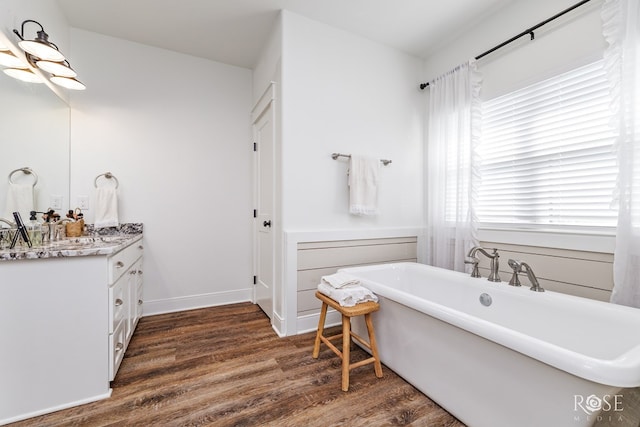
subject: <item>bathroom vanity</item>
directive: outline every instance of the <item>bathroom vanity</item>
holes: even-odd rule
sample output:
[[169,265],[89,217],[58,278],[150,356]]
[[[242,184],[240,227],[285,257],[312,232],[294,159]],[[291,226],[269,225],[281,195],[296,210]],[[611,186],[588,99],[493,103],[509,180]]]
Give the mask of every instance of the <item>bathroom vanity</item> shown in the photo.
[[116,374],[142,312],[142,234],[140,226],[139,233],[74,238],[54,243],[45,247],[21,250],[0,250],[0,425],[109,397],[111,393],[110,382]]

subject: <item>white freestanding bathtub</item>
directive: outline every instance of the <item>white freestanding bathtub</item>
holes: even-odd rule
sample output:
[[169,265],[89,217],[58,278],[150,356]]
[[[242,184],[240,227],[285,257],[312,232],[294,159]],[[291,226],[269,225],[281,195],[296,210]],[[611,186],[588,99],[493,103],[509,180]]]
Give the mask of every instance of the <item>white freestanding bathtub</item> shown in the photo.
[[[380,356],[383,363],[469,426],[505,427],[518,426],[587,426],[598,425],[617,426],[638,425],[637,412],[630,409],[640,386],[640,309],[636,309],[552,292],[531,292],[523,279],[523,287],[511,287],[505,282],[493,283],[484,278],[472,278],[466,274],[414,263],[396,263],[339,270],[356,276],[380,298],[380,311],[373,316]],[[364,322],[357,318],[353,322],[354,331],[365,337]]]

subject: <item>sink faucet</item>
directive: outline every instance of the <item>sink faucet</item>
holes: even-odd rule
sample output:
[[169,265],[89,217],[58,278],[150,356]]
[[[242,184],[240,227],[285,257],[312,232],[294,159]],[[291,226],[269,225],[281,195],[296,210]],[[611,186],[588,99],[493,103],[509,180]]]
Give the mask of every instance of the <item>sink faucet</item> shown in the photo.
[[534,273],[531,268],[527,263],[517,260],[509,259],[508,264],[513,270],[513,275],[508,285],[517,286],[521,286],[518,276],[518,273],[521,273],[524,269],[526,273],[528,278],[532,285],[530,290],[537,292],[544,292],[545,290],[540,285]]
[[15,228],[17,227],[16,223],[15,223],[4,218],[0,218],[0,222],[2,222],[10,226],[8,227],[10,228]]
[[491,260],[490,267],[490,274],[487,280],[494,282],[501,282],[498,272],[499,268],[499,256],[496,248],[493,249],[491,254],[487,252],[484,248],[477,246],[471,249],[468,254],[468,258],[471,258],[471,261],[465,261],[465,263],[473,264],[473,270],[471,274],[472,277],[481,277],[478,270],[478,258],[476,257],[476,253],[479,252],[483,254]]

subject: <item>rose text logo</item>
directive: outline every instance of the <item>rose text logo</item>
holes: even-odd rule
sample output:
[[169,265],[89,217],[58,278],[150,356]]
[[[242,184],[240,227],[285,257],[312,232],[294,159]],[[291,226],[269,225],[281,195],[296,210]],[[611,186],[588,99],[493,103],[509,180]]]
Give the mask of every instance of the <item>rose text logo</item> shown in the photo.
[[607,412],[611,411],[618,412],[622,411],[622,399],[623,395],[619,394],[614,395],[605,395],[601,398],[595,395],[591,395],[585,398],[583,395],[574,395],[574,411],[582,410],[585,414],[590,415],[594,414],[600,411]]
[[622,414],[623,408],[623,394],[597,396],[592,394],[586,397],[582,395],[574,395],[574,421],[579,422],[589,421],[587,422],[603,421],[611,423],[623,423],[625,420]]

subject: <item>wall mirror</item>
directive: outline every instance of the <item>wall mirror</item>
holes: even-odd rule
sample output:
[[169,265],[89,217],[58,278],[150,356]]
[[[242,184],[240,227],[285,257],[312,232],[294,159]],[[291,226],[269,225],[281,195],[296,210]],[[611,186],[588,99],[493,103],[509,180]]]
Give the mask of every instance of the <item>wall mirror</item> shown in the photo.
[[[69,205],[70,111],[69,106],[46,85],[21,82],[0,71],[0,217],[13,220],[11,215],[7,216],[6,203],[10,172],[25,167],[32,169],[37,175],[38,181],[34,189],[35,209],[42,212],[52,205],[54,197],[61,198],[61,209],[55,210],[62,214]],[[34,177],[17,171],[12,176],[12,181],[25,184],[34,182]]]

